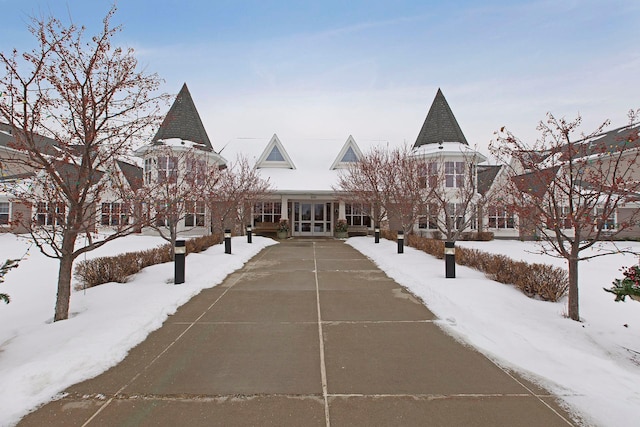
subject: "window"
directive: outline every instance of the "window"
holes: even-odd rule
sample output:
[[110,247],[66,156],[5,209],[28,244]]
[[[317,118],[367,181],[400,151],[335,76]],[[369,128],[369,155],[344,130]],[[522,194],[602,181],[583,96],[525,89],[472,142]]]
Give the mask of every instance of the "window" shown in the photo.
[[186,176],[192,180],[197,184],[204,184],[205,178],[206,164],[204,160],[194,159],[187,159],[186,164]]
[[171,226],[171,205],[165,201],[160,203],[156,204],[156,219],[155,217],[156,226],[161,227],[167,227]]
[[488,206],[488,228],[501,229],[511,229],[515,228],[515,218],[513,212],[510,212],[506,207],[498,205]]
[[205,225],[205,203],[201,201],[191,201],[186,203],[185,227],[192,227],[196,226],[201,227]]
[[158,182],[163,183],[177,183],[178,172],[177,165],[178,161],[177,157],[169,157],[161,156],[157,158],[158,162]]
[[266,161],[285,161],[284,157],[283,156],[277,146],[274,146],[270,153],[266,159]]
[[358,158],[352,147],[349,147],[342,158],[341,162],[357,162]]
[[370,210],[368,206],[360,203],[354,204],[345,204],[345,213],[347,224],[350,226],[362,226],[371,227],[371,219],[369,214]]
[[445,163],[445,183],[446,187],[452,188],[454,187],[459,188],[463,186],[464,168],[464,162],[453,162],[449,161]]
[[437,205],[433,204],[429,204],[426,209],[425,215],[423,215],[418,218],[418,229],[438,230],[438,212]]
[[254,205],[254,222],[269,222],[273,223],[275,222],[279,222],[281,217],[281,202],[259,202]]
[[447,218],[448,226],[451,230],[460,230],[464,229],[465,221],[463,205],[454,203],[448,203],[446,209],[445,213]]
[[60,202],[56,203],[48,202],[38,202],[36,210],[36,221],[37,225],[41,226],[45,226],[60,225],[64,222],[65,216],[65,207],[64,203]]
[[127,204],[121,203],[102,203],[101,210],[101,225],[106,226],[113,226],[124,225],[128,224],[128,218],[129,208]]
[[616,212],[614,211],[610,213],[610,215],[605,218],[605,213],[603,208],[596,208],[596,230],[603,230],[607,231],[616,229]]
[[144,164],[144,180],[145,184],[150,184],[152,183],[152,179],[153,159],[151,158],[146,158]]
[[10,203],[8,202],[0,202],[0,225],[5,225],[9,224],[10,212]]

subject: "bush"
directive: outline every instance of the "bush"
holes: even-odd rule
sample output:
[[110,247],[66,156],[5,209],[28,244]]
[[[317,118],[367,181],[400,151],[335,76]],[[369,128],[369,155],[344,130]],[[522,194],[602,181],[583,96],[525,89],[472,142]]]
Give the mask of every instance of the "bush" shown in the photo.
[[[108,257],[101,257],[83,261],[77,262],[74,272],[81,282],[84,288],[88,288],[111,282],[125,283],[130,276],[149,266],[173,261],[171,254],[171,244],[166,244],[156,248],[135,252],[126,253]],[[187,240],[185,244],[187,254],[201,252],[216,244],[221,243],[221,237],[216,234]]]
[[[529,264],[523,261],[516,261],[504,255],[492,254],[475,249],[456,247],[456,263],[481,271],[489,278],[501,283],[514,285],[529,297],[536,298],[547,301],[557,301],[566,294],[568,287],[568,276],[565,270],[545,264]],[[444,242],[415,235],[404,236],[408,245],[416,249],[423,251],[440,259],[444,259]],[[389,234],[387,238],[393,241],[395,237]],[[483,233],[477,233],[479,239]]]

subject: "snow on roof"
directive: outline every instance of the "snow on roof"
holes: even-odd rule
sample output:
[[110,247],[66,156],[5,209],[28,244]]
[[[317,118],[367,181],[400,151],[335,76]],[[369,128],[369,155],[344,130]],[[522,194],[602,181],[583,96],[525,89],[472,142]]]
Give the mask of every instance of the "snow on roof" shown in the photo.
[[[252,165],[257,165],[273,138],[277,138],[295,166],[295,170],[284,166],[283,168],[265,167],[259,168],[262,177],[269,180],[276,191],[283,192],[300,192],[311,191],[315,192],[332,191],[332,185],[337,184],[338,170],[332,169],[337,157],[341,152],[349,138],[337,139],[325,139],[291,138],[284,136],[274,135],[273,137],[255,138],[239,138],[230,140],[219,153],[231,162],[235,161],[238,155],[242,155],[247,158]],[[380,145],[381,141],[370,140],[362,141],[352,138],[360,151],[366,152],[375,145]]]
[[441,143],[434,143],[421,145],[413,150],[413,154],[420,157],[431,157],[437,155],[441,155],[449,157],[466,157],[471,156],[476,158],[476,163],[481,163],[487,160],[487,157],[467,145],[459,142],[443,142]]

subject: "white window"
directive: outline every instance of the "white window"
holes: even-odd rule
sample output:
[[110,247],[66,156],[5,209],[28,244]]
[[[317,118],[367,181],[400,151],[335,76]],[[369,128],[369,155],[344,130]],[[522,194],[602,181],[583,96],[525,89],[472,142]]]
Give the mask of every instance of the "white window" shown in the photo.
[[273,161],[278,162],[285,161],[285,159],[276,145],[276,147],[275,145],[266,159],[266,161]]
[[357,162],[358,158],[352,147],[349,147],[342,158],[341,162]]
[[254,222],[267,222],[272,223],[279,222],[281,217],[281,211],[282,207],[281,202],[270,202],[267,201],[263,202],[259,202],[254,205]]
[[10,216],[10,203],[8,202],[0,202],[0,225],[5,225],[9,224]]
[[370,227],[371,225],[370,210],[368,206],[360,203],[348,204],[348,202],[345,206],[345,211],[346,221],[349,226],[363,226]]
[[121,203],[102,203],[101,208],[101,225],[106,226],[113,226],[124,225],[128,224],[128,218],[129,208],[127,204]]
[[499,229],[511,229],[515,228],[515,217],[513,212],[512,212],[504,206],[498,205],[488,206],[488,228]]
[[464,180],[464,162],[455,162],[449,161],[445,163],[445,183],[446,187],[452,188],[454,187],[459,188],[463,186]]
[[150,184],[152,183],[152,179],[153,159],[151,158],[146,158],[144,164],[144,180],[145,184]]
[[48,202],[38,202],[36,209],[36,221],[37,225],[42,226],[46,226],[59,225],[63,224],[65,217],[65,207],[64,203],[60,202],[56,203]]
[[178,161],[177,157],[169,156],[170,157],[163,156],[157,157],[158,169],[158,183],[176,183],[178,175]]
[[433,204],[429,204],[426,208],[426,213],[418,218],[418,229],[437,230],[438,228],[438,212],[437,205]]
[[185,227],[193,227],[197,226],[201,227],[205,225],[205,203],[202,201],[191,201],[186,203]]
[[465,218],[464,215],[464,206],[461,204],[452,203],[448,203],[446,209],[445,214],[448,220],[448,228],[452,230],[462,230],[464,227]]
[[186,175],[190,180],[196,184],[200,184],[204,183],[205,179],[206,163],[204,160],[194,159],[187,159],[186,164]]

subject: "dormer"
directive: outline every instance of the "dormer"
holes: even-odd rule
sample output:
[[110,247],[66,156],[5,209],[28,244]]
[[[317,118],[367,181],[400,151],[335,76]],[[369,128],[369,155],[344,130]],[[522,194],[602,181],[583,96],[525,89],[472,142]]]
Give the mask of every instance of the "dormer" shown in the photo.
[[331,170],[348,168],[352,164],[360,160],[364,156],[355,141],[353,137],[350,134],[330,168]]
[[284,147],[275,133],[256,163],[256,168],[271,168],[292,169],[296,169],[296,168]]

